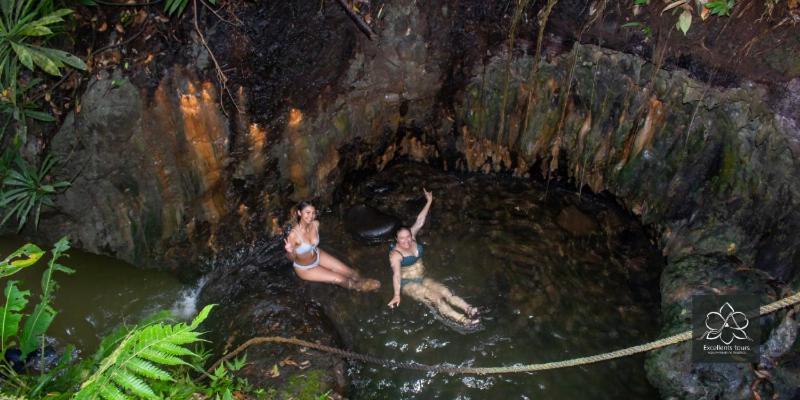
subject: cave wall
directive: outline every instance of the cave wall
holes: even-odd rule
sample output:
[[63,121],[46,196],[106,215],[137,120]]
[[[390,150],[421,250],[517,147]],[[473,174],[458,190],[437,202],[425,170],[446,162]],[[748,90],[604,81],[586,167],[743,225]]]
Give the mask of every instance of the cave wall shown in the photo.
[[[62,163],[58,173],[75,178],[73,186],[57,199],[56,212],[45,215],[51,239],[68,233],[82,249],[117,257],[137,265],[197,273],[198,265],[265,236],[279,236],[288,207],[297,200],[310,197],[325,205],[349,171],[382,169],[394,159],[407,158],[451,170],[507,173],[534,179],[560,179],[596,192],[608,191],[652,228],[668,262],[662,277],[663,334],[686,328],[691,294],[758,292],[765,302],[798,288],[798,209],[800,133],[800,79],[791,67],[769,71],[770,80],[758,80],[752,69],[726,68],[724,82],[703,73],[703,63],[719,59],[699,57],[684,70],[678,61],[655,67],[640,37],[634,50],[617,38],[624,12],[612,10],[581,37],[574,30],[589,20],[588,2],[563,2],[556,11],[536,74],[532,76],[532,28],[522,29],[513,49],[506,48],[511,8],[468,1],[423,2],[398,0],[375,3],[381,10],[374,41],[361,35],[334,2],[244,3],[231,10],[244,24],[228,24],[202,13],[210,44],[223,64],[233,66],[227,93],[214,84],[215,73],[187,22],[182,29],[186,50],[150,68],[159,72],[144,83],[135,72],[99,72],[90,81],[81,100],[81,110],[69,116],[50,146]],[[665,396],[694,397],[706,390],[731,398],[747,397],[753,371],[695,368],[689,364],[686,345],[655,352],[647,361],[651,380]],[[791,395],[791,374],[784,369],[774,391]],[[674,60],[683,60],[686,38],[678,38]],[[526,14],[531,21],[538,11],[535,5]]]

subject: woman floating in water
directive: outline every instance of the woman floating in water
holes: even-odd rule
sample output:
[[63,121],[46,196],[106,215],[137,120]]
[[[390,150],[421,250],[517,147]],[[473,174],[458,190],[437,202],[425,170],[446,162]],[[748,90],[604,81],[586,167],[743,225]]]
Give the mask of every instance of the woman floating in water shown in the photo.
[[[445,286],[431,279],[424,277],[424,266],[422,262],[423,246],[416,242],[415,236],[424,224],[433,199],[432,193],[423,189],[427,202],[411,228],[401,227],[396,234],[396,244],[392,245],[389,257],[393,273],[393,280],[394,296],[388,305],[392,309],[400,304],[401,288],[403,293],[419,301],[436,309],[443,316],[461,324],[471,326],[479,323],[477,308],[471,306],[461,298],[455,295]],[[461,309],[464,313],[457,311],[453,306]]]
[[370,291],[377,290],[381,283],[373,279],[362,279],[357,272],[347,266],[339,260],[318,247],[319,241],[319,223],[316,219],[316,210],[310,203],[303,201],[297,205],[297,223],[285,240],[285,248],[287,255],[292,261],[296,273],[301,279],[315,282],[332,283],[350,289],[362,291]]

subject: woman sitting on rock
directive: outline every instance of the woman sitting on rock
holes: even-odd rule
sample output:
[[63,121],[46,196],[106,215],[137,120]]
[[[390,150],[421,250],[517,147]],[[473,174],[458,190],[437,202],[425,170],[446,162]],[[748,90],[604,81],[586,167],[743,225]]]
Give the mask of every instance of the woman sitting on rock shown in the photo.
[[[423,246],[416,242],[415,236],[424,224],[433,199],[432,193],[423,189],[427,202],[411,228],[400,227],[396,234],[396,243],[391,246],[389,259],[393,272],[393,280],[394,296],[388,304],[391,309],[400,304],[401,288],[403,293],[437,310],[441,315],[462,325],[473,326],[479,323],[477,308],[471,306],[463,299],[455,295],[445,286],[431,279],[424,277],[424,266],[422,262]],[[456,310],[453,306],[464,311],[463,313]]]
[[350,289],[362,291],[370,291],[377,290],[381,283],[374,279],[362,279],[358,273],[333,256],[318,247],[319,241],[319,223],[316,219],[316,210],[309,202],[301,201],[297,207],[296,223],[285,240],[285,249],[289,258],[293,263],[294,269],[298,277],[304,280],[316,282],[331,283]]

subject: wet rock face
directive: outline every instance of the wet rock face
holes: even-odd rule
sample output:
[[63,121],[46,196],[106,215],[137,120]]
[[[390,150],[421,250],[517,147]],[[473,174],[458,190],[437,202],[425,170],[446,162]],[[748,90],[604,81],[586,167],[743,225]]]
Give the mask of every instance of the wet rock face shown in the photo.
[[[339,341],[322,309],[315,303],[311,302],[306,292],[306,287],[298,284],[290,263],[285,257],[281,243],[274,241],[267,243],[263,242],[230,258],[226,265],[220,265],[211,272],[198,300],[200,304],[218,304],[205,324],[210,327],[208,337],[214,347],[214,354],[220,355],[230,352],[250,338],[267,336],[297,337],[340,348]],[[317,382],[307,382],[319,386],[319,395],[331,389],[338,393],[347,393],[347,384],[344,374],[345,363],[341,360],[328,354],[286,345],[264,344],[251,347],[247,350],[248,365],[240,372],[255,387],[273,388],[279,393],[293,393],[299,376],[313,376]]]
[[157,88],[151,97],[117,73],[112,76],[101,73],[90,84],[82,99],[82,111],[69,117],[53,140],[51,152],[61,161],[60,171],[71,171],[74,182],[70,190],[57,199],[58,214],[47,222],[54,228],[48,233],[55,237],[68,234],[77,246],[91,252],[108,254],[140,266],[176,269],[185,261],[198,262],[200,256],[209,253],[201,243],[206,241],[228,212],[225,176],[229,131],[224,117],[218,108],[215,87],[201,83],[189,72],[177,67]]

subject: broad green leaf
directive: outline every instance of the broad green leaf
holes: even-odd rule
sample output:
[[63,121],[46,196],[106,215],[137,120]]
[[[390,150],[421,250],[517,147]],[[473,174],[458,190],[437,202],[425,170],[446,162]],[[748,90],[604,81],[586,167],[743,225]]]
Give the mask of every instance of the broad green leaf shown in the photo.
[[19,330],[19,324],[23,315],[21,312],[27,304],[27,297],[30,293],[28,290],[21,291],[16,287],[17,281],[11,280],[7,282],[4,292],[5,302],[4,307],[0,308],[0,341],[3,354],[5,353],[8,337],[16,336]]
[[37,49],[41,51],[51,58],[56,59],[67,65],[80,70],[87,70],[87,66],[84,61],[77,57],[67,52],[57,49],[37,47]]
[[26,36],[45,36],[54,33],[46,26],[34,23],[29,24],[20,31],[20,34]]
[[56,11],[35,21],[34,23],[44,25],[51,25],[51,24],[65,21],[62,17],[70,14],[73,12],[71,9],[60,9]]
[[30,266],[37,262],[45,253],[37,246],[33,244],[26,244],[15,251],[1,262],[0,263],[0,277],[10,276],[11,275],[26,267]]
[[39,338],[46,333],[57,312],[48,304],[42,301],[35,307],[33,312],[26,320],[20,338],[20,348],[23,357],[26,357],[29,353],[37,348],[39,344]]
[[11,45],[20,62],[26,67],[31,70],[33,70],[33,55],[29,48],[25,46],[18,44],[14,42],[11,42]]
[[33,61],[36,65],[49,74],[56,76],[60,76],[61,74],[59,68],[60,61],[49,57],[40,51],[29,47],[30,54]]
[[686,35],[691,25],[692,19],[692,15],[690,11],[684,10],[680,15],[677,24],[678,29],[682,31]]

